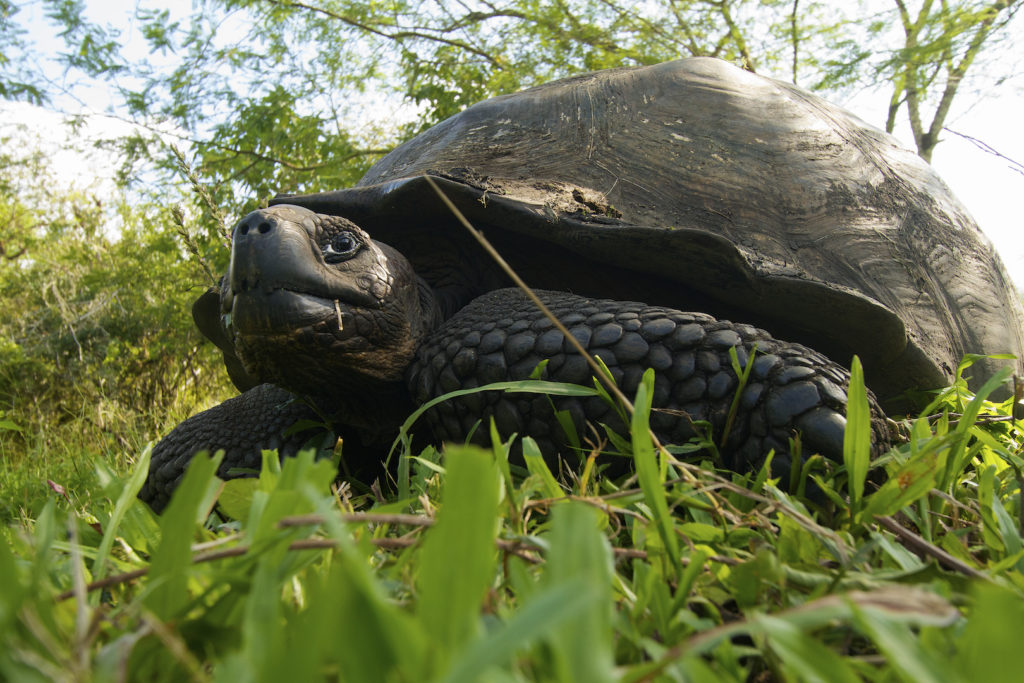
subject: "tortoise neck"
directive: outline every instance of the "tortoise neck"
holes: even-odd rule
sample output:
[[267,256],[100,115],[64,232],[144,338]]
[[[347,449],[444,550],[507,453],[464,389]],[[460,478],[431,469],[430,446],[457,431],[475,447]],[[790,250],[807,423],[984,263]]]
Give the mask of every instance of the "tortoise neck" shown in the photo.
[[459,301],[461,297],[451,288],[434,289],[422,278],[417,275],[417,284],[419,295],[421,333],[425,335],[434,330],[461,308],[466,303]]

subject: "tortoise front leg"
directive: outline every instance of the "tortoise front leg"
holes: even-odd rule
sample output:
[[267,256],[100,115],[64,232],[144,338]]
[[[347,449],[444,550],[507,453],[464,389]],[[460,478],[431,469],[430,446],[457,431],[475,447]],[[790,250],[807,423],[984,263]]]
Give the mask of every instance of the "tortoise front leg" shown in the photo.
[[[752,326],[716,320],[710,316],[632,302],[594,300],[559,292],[537,292],[588,351],[603,360],[626,395],[633,396],[646,369],[656,370],[651,427],[664,443],[684,443],[696,435],[693,421],[709,421],[725,468],[743,473],[761,465],[770,450],[776,451],[772,469],[786,480],[790,466],[788,439],[796,432],[801,432],[804,457],[816,453],[841,463],[849,371],[816,352],[801,345],[780,341]],[[451,391],[499,381],[527,379],[539,363],[547,359],[546,379],[590,385],[592,370],[547,318],[518,290],[505,289],[482,295],[430,336],[419,353],[409,378],[413,398],[420,402]],[[531,435],[546,455],[567,454],[565,437],[545,396],[488,392],[446,401],[427,414],[439,439],[463,440],[479,419],[486,425],[492,416],[501,434]],[[580,435],[588,423],[604,423],[618,431],[624,428],[616,413],[600,398],[555,397],[555,407],[569,412]],[[729,410],[740,383],[731,365],[730,349],[734,349],[742,366],[754,357],[749,381],[740,394],[736,415],[725,436]],[[873,453],[878,455],[889,445],[884,414],[871,397]]]
[[321,421],[314,410],[289,392],[269,384],[262,384],[207,410],[188,418],[157,443],[152,452],[148,477],[138,496],[158,513],[165,507],[194,455],[200,451],[214,452],[222,449],[226,452],[218,470],[218,476],[223,479],[241,476],[229,472],[236,467],[259,471],[262,463],[261,450],[277,448],[281,456],[295,455],[312,436],[308,430],[286,436],[286,431],[300,420]]

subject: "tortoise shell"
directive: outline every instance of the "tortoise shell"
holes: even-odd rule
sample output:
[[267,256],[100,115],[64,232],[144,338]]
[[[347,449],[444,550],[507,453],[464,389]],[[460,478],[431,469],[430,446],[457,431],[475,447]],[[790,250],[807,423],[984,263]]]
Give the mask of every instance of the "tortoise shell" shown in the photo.
[[[860,355],[870,387],[885,401],[910,388],[932,388],[948,383],[964,353],[1021,353],[1024,315],[1010,280],[987,238],[929,165],[890,136],[807,91],[709,58],[692,58],[650,66],[589,73],[481,102],[407,141],[375,164],[354,188],[327,193],[278,197],[273,203],[299,204],[320,213],[345,216],[404,253],[426,279],[442,287],[442,273],[457,267],[482,290],[501,285],[484,253],[474,253],[467,236],[422,177],[429,174],[532,286],[700,311],[760,326],[776,336],[807,344],[843,364]],[[985,360],[974,367],[975,384],[993,373],[1002,361]]]

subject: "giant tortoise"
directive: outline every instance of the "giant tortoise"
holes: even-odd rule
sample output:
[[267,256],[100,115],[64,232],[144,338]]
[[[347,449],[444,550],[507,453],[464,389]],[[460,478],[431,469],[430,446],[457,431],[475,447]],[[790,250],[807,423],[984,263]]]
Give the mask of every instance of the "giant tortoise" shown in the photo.
[[[929,166],[890,137],[799,87],[751,74],[716,59],[693,59],[585,74],[481,102],[401,145],[373,166],[355,187],[334,192],[279,197],[235,226],[230,266],[220,289],[200,297],[192,312],[201,331],[219,346],[240,396],[188,419],[156,445],[142,499],[161,509],[195,451],[225,449],[222,477],[232,468],[258,468],[261,446],[294,453],[310,435],[289,428],[301,419],[325,419],[343,440],[345,465],[356,474],[376,468],[402,421],[417,404],[452,390],[530,376],[541,362],[548,379],[587,384],[592,373],[576,352],[481,250],[427,184],[428,175],[540,295],[583,345],[602,358],[626,393],[634,392],[645,368],[656,370],[652,427],[664,441],[686,441],[704,419],[719,438],[738,385],[728,352],[755,364],[721,454],[721,466],[739,471],[757,465],[774,448],[777,472],[788,469],[787,437],[801,431],[806,454],[841,457],[848,364],[856,353],[881,405],[895,405],[903,391],[947,384],[963,353],[1021,352],[1024,315],[1003,266],[971,218]],[[572,456],[553,408],[568,411],[580,435],[592,434],[588,424],[616,424],[616,415],[600,399],[543,397],[487,391],[444,402],[426,415],[435,440],[462,440],[492,417],[501,433],[533,436],[547,456]],[[881,410],[873,403],[875,449],[886,447]],[[995,360],[974,365],[976,380],[993,373]]]

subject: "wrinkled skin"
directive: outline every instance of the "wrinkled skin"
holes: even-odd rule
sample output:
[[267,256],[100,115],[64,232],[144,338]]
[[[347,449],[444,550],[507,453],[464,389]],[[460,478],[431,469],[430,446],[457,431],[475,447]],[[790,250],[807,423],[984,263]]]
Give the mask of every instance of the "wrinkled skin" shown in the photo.
[[[258,468],[261,448],[273,447],[291,455],[318,435],[288,429],[299,420],[323,421],[343,439],[347,472],[373,476],[399,426],[413,407],[444,393],[498,381],[526,379],[543,360],[547,379],[590,385],[589,367],[550,322],[516,289],[497,289],[474,297],[473,283],[451,279],[443,297],[418,276],[404,256],[343,218],[319,215],[298,207],[283,205],[251,213],[235,227],[230,267],[214,307],[208,299],[196,308],[197,323],[221,347],[235,383],[247,389],[241,396],[185,421],[155,446],[149,477],[140,496],[158,510],[165,506],[194,452],[226,450],[219,474],[225,478]],[[760,465],[773,448],[775,472],[784,476],[789,470],[788,438],[797,430],[803,435],[804,456],[816,451],[834,460],[841,459],[848,371],[811,349],[777,340],[751,326],[637,302],[589,299],[563,292],[540,291],[542,298],[585,348],[603,360],[627,395],[634,393],[645,369],[655,370],[653,430],[665,442],[683,442],[697,435],[694,421],[708,420],[726,468],[744,471]],[[492,418],[502,433],[534,437],[547,457],[574,458],[568,439],[546,397],[486,392],[446,402],[426,414],[435,441],[463,440]],[[577,435],[590,436],[598,422],[622,430],[618,417],[600,399],[556,398],[553,406],[570,414]],[[736,415],[725,435],[727,417],[739,382],[729,361],[732,348],[743,366],[753,357],[752,377],[740,396]],[[887,446],[883,414],[872,401],[875,452]],[[613,471],[628,464],[609,455]],[[456,263],[450,271],[466,270]]]

